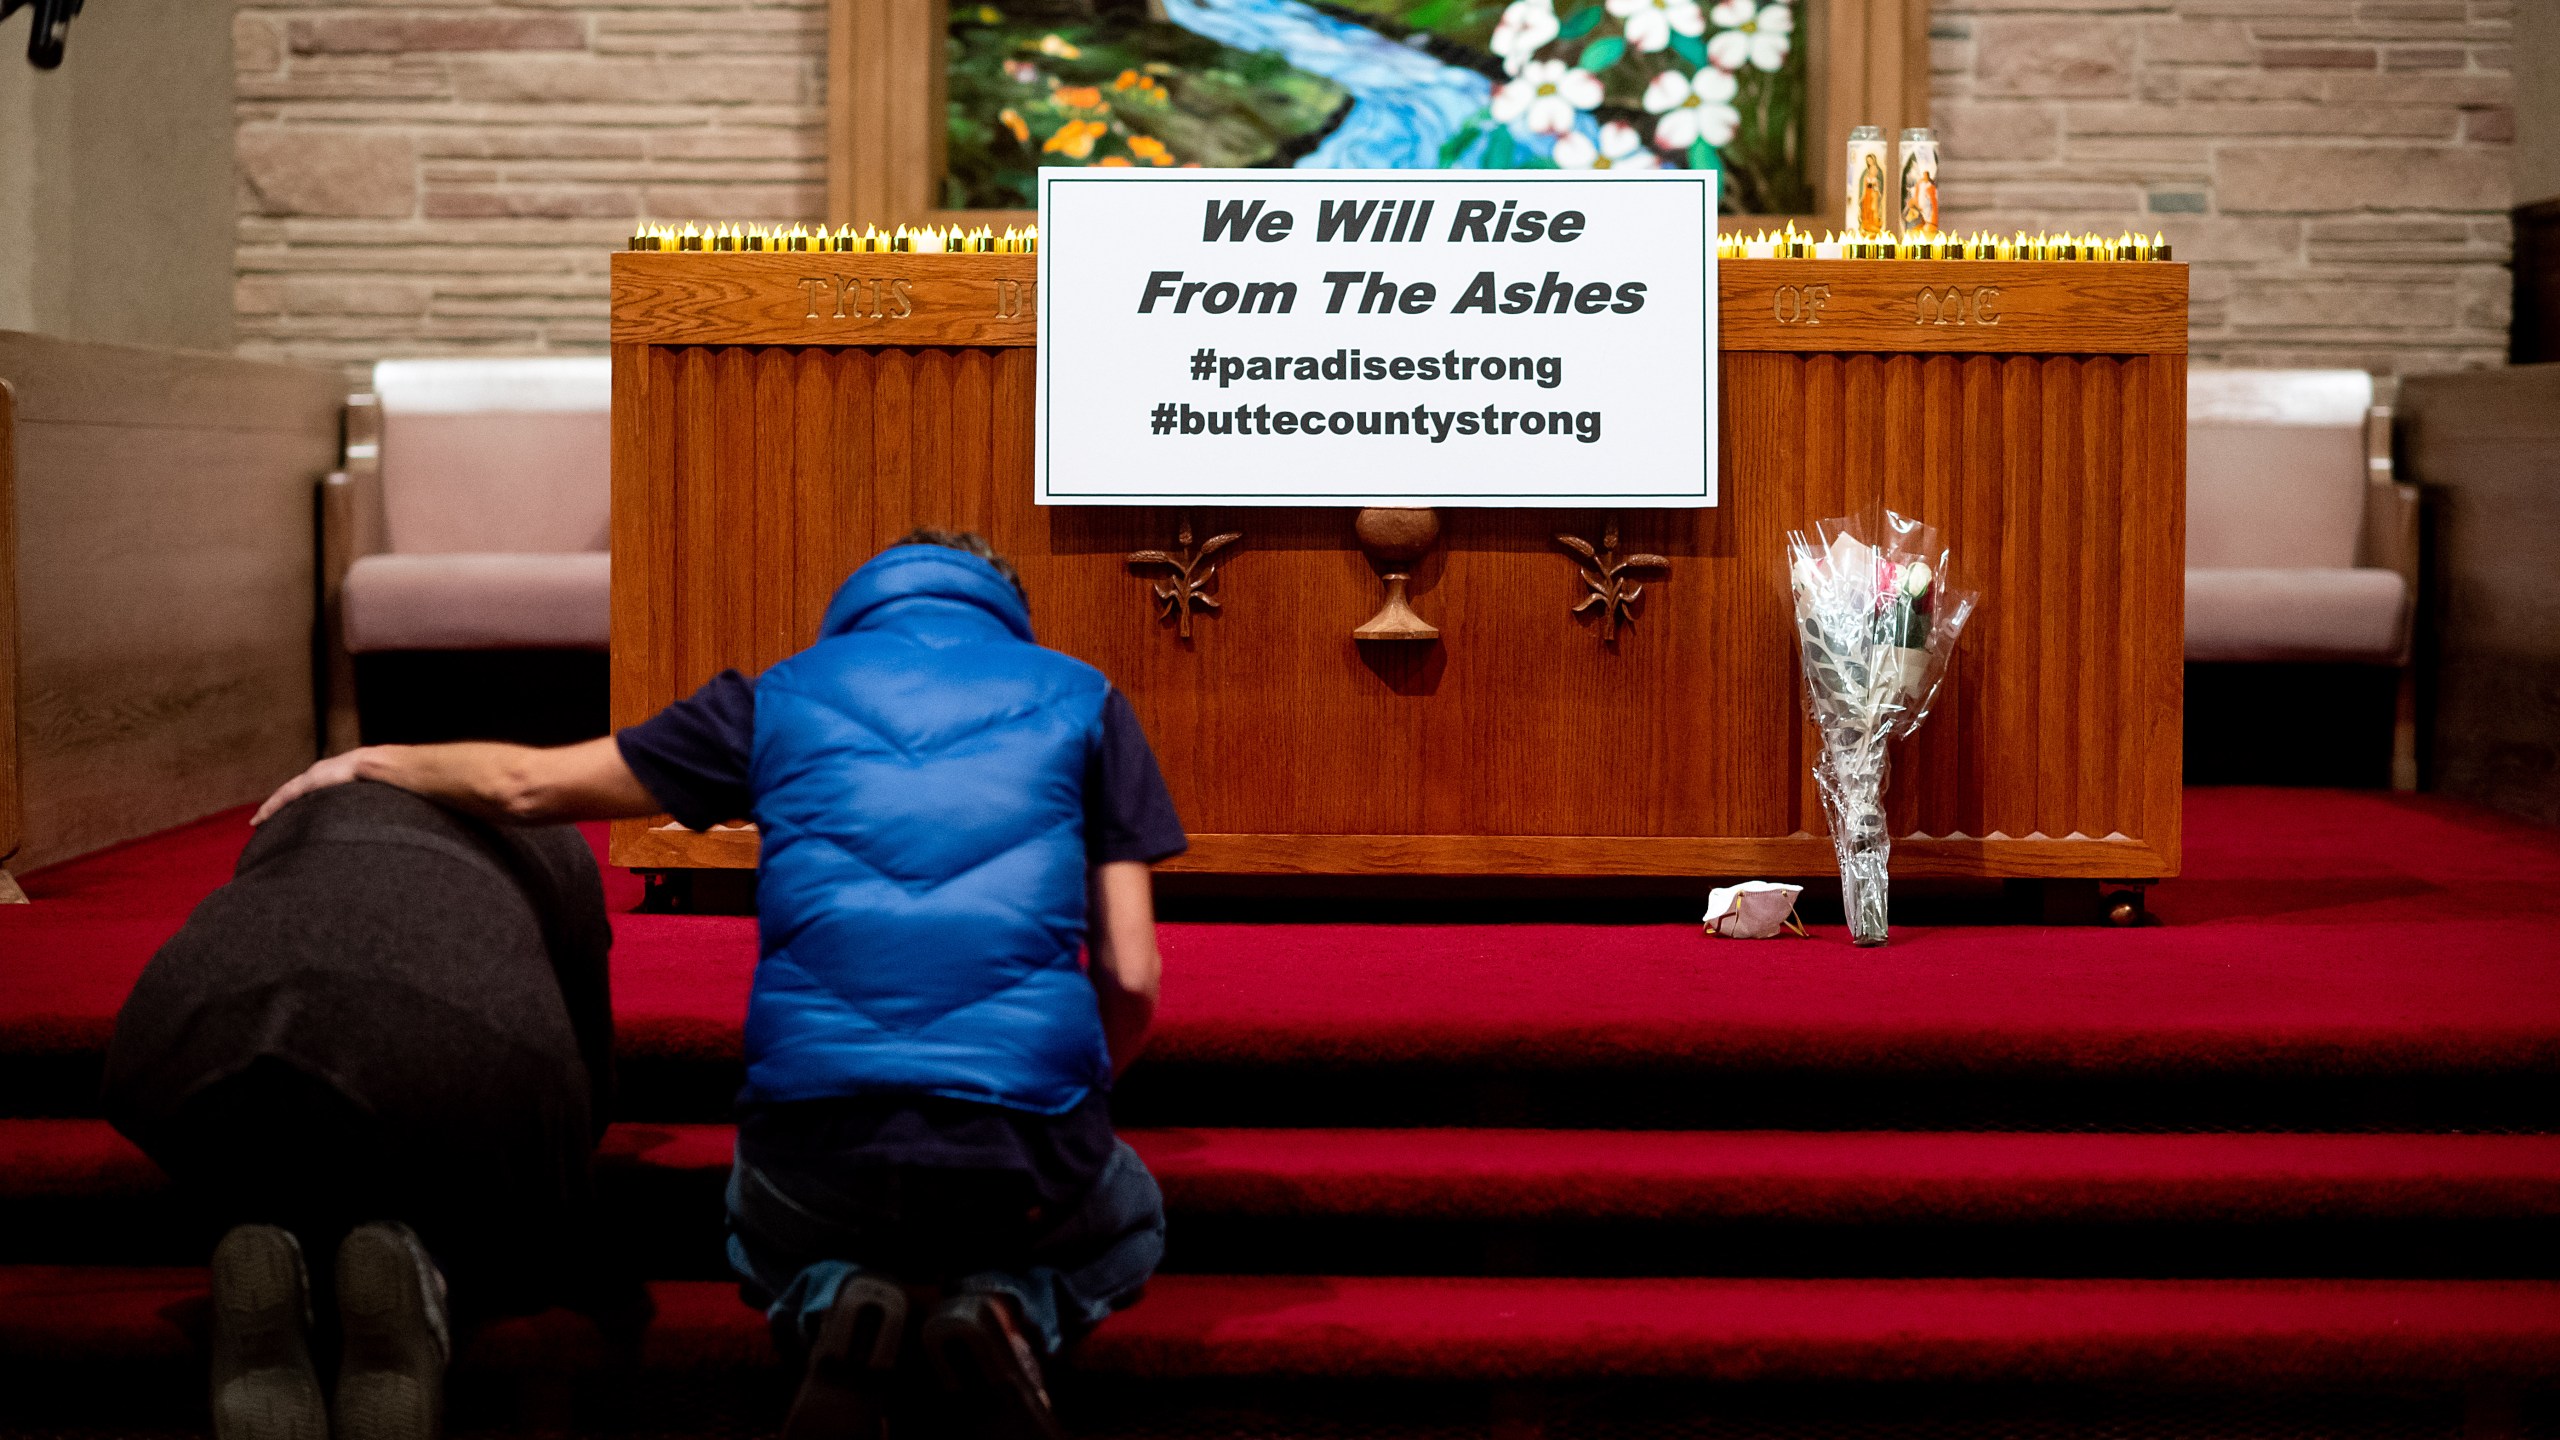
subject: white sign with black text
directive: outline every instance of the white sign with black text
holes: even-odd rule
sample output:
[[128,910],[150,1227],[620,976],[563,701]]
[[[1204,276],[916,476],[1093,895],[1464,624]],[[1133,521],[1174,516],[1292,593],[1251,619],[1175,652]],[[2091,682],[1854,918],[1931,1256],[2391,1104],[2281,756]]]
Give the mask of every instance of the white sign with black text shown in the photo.
[[1493,172],[1045,169],[1040,178],[1037,497],[1041,504],[1146,504],[1703,507],[1716,504],[1716,174],[1706,171],[1611,175]]

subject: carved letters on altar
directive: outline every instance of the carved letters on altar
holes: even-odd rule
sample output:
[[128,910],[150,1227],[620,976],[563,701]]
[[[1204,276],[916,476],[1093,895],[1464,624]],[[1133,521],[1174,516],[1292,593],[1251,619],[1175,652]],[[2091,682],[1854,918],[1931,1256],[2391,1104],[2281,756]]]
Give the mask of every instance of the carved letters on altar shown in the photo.
[[1998,326],[2002,318],[1998,306],[2001,292],[1998,286],[1963,287],[1951,285],[1939,288],[1924,285],[1914,293],[1914,325],[1960,326],[1967,325]]
[[1830,288],[1827,284],[1797,285],[1776,286],[1772,299],[1773,320],[1782,325],[1817,326],[1821,324],[1820,313],[1830,302]]
[[802,276],[797,283],[807,301],[806,320],[889,320],[909,318],[915,311],[912,282],[905,277],[867,277],[835,275]]
[[[908,319],[918,312],[911,278],[836,275],[804,275],[796,282],[805,302],[803,318],[810,321],[882,321]],[[1026,317],[1031,286],[1018,279],[996,278],[990,314],[996,319],[1017,320]]]

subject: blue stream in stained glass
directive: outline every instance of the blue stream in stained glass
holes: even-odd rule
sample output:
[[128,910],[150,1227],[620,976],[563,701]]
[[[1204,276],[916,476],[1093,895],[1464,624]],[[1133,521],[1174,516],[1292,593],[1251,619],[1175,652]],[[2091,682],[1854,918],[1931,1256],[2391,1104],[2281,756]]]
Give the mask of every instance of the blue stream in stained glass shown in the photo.
[[[1277,52],[1295,68],[1330,79],[1352,94],[1352,108],[1317,148],[1297,162],[1300,168],[1437,168],[1441,147],[1487,104],[1493,84],[1477,72],[1444,64],[1424,51],[1291,0],[1162,0],[1166,18],[1186,29],[1239,50]],[[1520,136],[1522,152],[1544,154],[1552,140]]]

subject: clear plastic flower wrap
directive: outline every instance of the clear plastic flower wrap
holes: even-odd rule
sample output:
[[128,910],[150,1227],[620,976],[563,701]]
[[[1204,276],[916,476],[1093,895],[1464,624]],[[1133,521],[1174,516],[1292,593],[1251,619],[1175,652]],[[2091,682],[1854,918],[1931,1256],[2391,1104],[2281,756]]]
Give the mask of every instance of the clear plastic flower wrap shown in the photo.
[[1820,521],[1812,535],[1789,532],[1790,576],[1808,711],[1820,734],[1821,752],[1813,771],[1835,844],[1851,938],[1860,945],[1883,944],[1887,939],[1889,835],[1884,810],[1891,740],[1914,733],[1927,716],[1976,596],[1949,585],[1949,557],[1932,527],[1880,507],[1855,516]]

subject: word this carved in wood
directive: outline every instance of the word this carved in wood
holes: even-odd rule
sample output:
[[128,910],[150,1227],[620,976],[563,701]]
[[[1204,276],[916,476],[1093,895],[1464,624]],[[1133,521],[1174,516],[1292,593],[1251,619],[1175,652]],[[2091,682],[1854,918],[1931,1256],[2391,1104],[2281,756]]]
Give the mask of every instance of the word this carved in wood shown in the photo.
[[904,277],[867,277],[835,275],[802,276],[797,283],[807,300],[806,320],[890,320],[910,318],[915,312],[912,282]]

